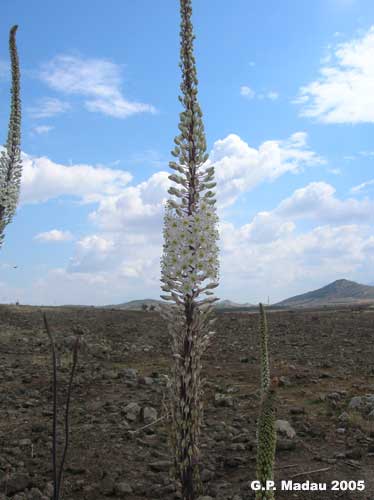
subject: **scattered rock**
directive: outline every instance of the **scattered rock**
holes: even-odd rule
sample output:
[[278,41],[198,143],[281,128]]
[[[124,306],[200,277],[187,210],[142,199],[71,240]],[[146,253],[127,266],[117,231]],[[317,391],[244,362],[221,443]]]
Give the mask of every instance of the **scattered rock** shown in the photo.
[[290,439],[292,439],[296,437],[296,432],[287,420],[276,420],[275,424],[277,432],[277,433]]
[[120,483],[115,484],[115,494],[118,495],[131,494],[133,491],[131,486],[128,482],[124,481],[118,482]]
[[232,396],[230,396],[220,393],[216,393],[214,397],[214,402],[216,407],[233,407],[234,403]]
[[1,481],[0,486],[1,490],[5,490],[5,483],[6,483],[7,495],[14,495],[25,490],[31,486],[31,480],[28,474],[22,473],[17,473],[10,477],[7,482],[5,480],[5,479]]
[[350,418],[349,414],[347,412],[343,412],[343,414],[342,412],[338,418],[339,421],[342,422],[348,422]]
[[142,410],[142,419],[145,424],[149,424],[157,420],[157,415],[158,417],[157,411],[155,408],[145,406]]
[[362,458],[363,453],[361,448],[357,447],[353,448],[353,449],[346,451],[346,458],[350,459],[359,460]]
[[137,370],[133,368],[126,368],[121,371],[122,376],[128,379],[132,379],[133,380],[137,379],[138,375],[138,370]]
[[149,464],[149,465],[151,469],[152,470],[156,472],[168,472],[171,466],[172,465],[170,461],[166,460],[159,460]]
[[133,403],[129,403],[124,409],[124,412],[127,419],[131,421],[136,421],[140,418],[141,408],[139,404],[135,402],[131,402]]
[[42,498],[43,496],[41,491],[37,488],[32,488],[29,493],[29,495],[28,500],[42,500]]
[[283,438],[279,438],[278,436],[276,446],[277,451],[288,451],[292,450],[296,448],[296,441],[294,440]]
[[102,494],[106,496],[111,496],[114,492],[115,487],[115,483],[113,479],[108,476],[106,476],[100,481],[99,485],[99,489]]
[[292,384],[289,378],[285,376],[281,376],[280,378],[279,376],[279,385],[282,386],[288,386],[292,385]]

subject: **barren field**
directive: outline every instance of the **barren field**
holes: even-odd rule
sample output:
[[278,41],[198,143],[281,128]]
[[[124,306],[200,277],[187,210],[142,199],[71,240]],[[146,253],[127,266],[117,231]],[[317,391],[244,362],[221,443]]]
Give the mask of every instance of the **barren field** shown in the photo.
[[[167,328],[157,313],[131,312],[90,308],[44,308],[60,351],[59,386],[60,450],[63,440],[63,412],[70,366],[74,324],[79,324],[84,330],[72,395],[70,441],[64,474],[63,500],[97,500],[112,497],[132,500],[177,498],[168,472],[170,467],[167,434],[162,402],[170,361]],[[276,463],[276,480],[310,481],[327,484],[327,491],[277,491],[276,499],[353,500],[374,500],[374,311],[345,308],[337,310],[269,312],[268,316],[273,374],[281,378],[277,419],[289,422],[280,425]],[[43,329],[40,309],[24,306],[0,306],[0,409],[0,498],[40,500],[51,498],[52,367],[49,339]],[[244,500],[255,498],[248,483],[255,479],[255,447],[259,394],[258,315],[253,313],[218,313],[215,339],[204,357],[206,384],[205,422],[202,438],[202,477],[206,496],[218,499]],[[332,480],[365,482],[365,491],[331,491]]]

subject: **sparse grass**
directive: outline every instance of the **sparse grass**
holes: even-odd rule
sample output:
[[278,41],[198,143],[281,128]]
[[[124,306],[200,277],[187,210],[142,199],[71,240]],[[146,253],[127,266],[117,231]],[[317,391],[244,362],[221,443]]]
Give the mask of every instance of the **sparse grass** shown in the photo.
[[348,421],[350,426],[354,427],[359,429],[367,434],[374,432],[374,422],[364,418],[361,414],[355,411],[348,412],[349,416],[349,420]]
[[318,398],[316,399],[307,399],[303,400],[304,404],[310,406],[315,406],[319,405],[319,406],[323,404],[324,402],[324,401]]

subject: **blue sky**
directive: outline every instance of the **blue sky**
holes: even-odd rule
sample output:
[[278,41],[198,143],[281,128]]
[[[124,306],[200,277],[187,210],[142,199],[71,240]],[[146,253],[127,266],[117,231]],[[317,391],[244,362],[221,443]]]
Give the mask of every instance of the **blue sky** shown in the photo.
[[[200,102],[203,110],[210,161],[216,165],[221,242],[221,283],[217,295],[239,301],[279,300],[343,277],[367,283],[374,281],[374,201],[373,197],[374,121],[374,3],[368,0],[318,0],[313,2],[238,0],[234,2],[193,0],[193,16]],[[89,2],[85,0],[56,3],[4,0],[0,26],[0,127],[5,141],[9,106],[9,80],[8,31],[13,24],[19,24],[17,38],[22,77],[21,84],[23,112],[22,139],[24,166],[20,206],[13,223],[8,226],[0,258],[0,302],[19,301],[32,304],[106,304],[159,295],[159,263],[162,241],[163,200],[167,197],[169,152],[177,131],[179,104],[179,3],[174,0]]]

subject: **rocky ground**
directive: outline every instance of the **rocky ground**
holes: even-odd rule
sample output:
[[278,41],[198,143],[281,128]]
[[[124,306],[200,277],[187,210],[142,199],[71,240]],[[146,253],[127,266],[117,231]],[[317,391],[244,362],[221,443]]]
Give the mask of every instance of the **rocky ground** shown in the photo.
[[[63,442],[63,407],[71,362],[74,326],[79,324],[84,330],[72,395],[70,441],[64,474],[63,500],[119,498],[134,500],[179,498],[169,477],[170,466],[167,439],[168,424],[163,417],[163,398],[170,359],[166,326],[157,313],[129,312],[89,308],[45,308],[59,351],[60,448]],[[355,500],[374,500],[374,311],[345,308],[334,311],[275,312],[268,314],[273,373],[280,378],[278,413],[278,444],[275,475],[279,486],[281,480],[326,483],[327,491],[277,491],[276,499]],[[23,306],[0,306],[0,499],[27,500],[51,499],[52,472],[51,451],[52,407],[50,343],[43,327],[40,309]],[[255,479],[255,437],[259,398],[258,315],[245,313],[219,313],[216,338],[204,357],[205,375],[207,380],[205,422],[202,438],[202,475],[205,499],[249,500],[255,497],[248,484]],[[359,480],[365,483],[364,492],[343,490]],[[342,490],[331,491],[332,480],[342,481]]]

